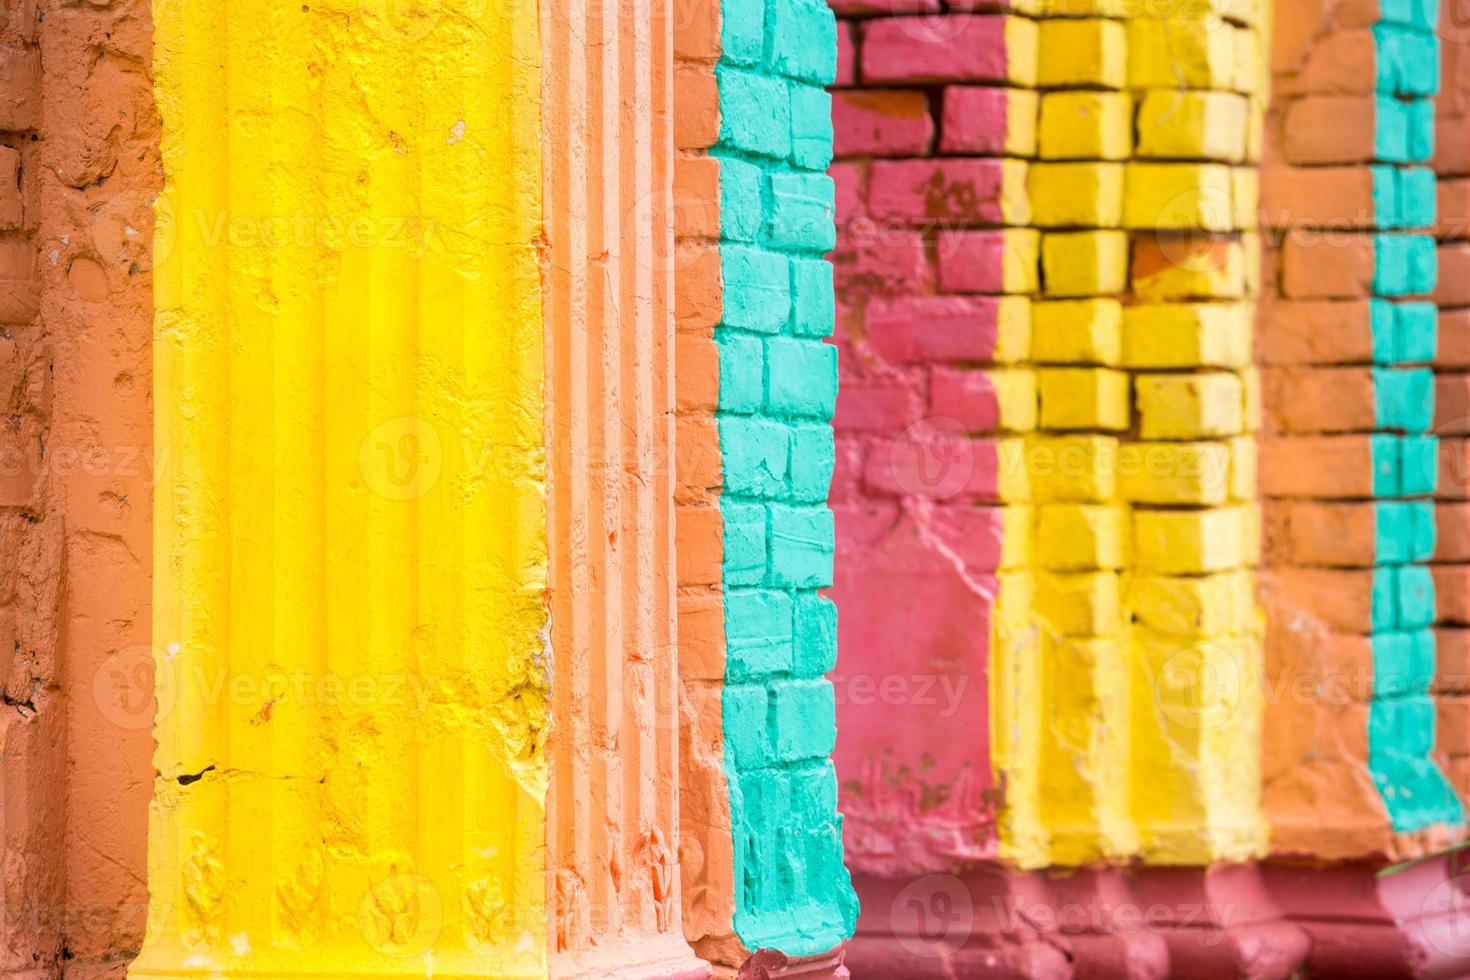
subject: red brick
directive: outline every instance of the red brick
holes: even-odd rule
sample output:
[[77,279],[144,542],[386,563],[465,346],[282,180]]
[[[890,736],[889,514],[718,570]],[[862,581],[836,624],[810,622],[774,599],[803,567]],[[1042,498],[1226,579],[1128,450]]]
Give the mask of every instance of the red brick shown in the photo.
[[1008,121],[1008,89],[992,87],[948,86],[943,93],[941,149],[947,153],[962,153],[988,155],[1000,155],[1005,152]]
[[41,64],[39,47],[0,46],[0,130],[15,132],[35,130],[41,126],[41,107],[40,84]]
[[941,231],[936,240],[936,252],[939,289],[947,293],[1000,293],[1004,291],[1003,258],[1006,232],[999,230]]
[[1462,117],[1451,116],[1436,119],[1435,153],[1433,163],[1436,172],[1442,176],[1470,176],[1470,124]]
[[866,216],[865,189],[867,166],[860,162],[834,162],[829,168],[828,174],[833,180],[835,187],[836,221],[839,227],[855,219]]
[[993,357],[997,333],[998,300],[984,297],[930,296],[901,296],[892,298],[875,298],[869,302],[865,315],[866,336],[870,347],[886,360],[897,363],[940,361],[985,362]]
[[1315,299],[1354,298],[1370,295],[1374,276],[1374,254],[1373,237],[1363,234],[1330,234],[1319,236],[1292,235],[1282,247],[1282,291],[1290,299]]
[[1283,126],[1283,152],[1288,163],[1310,165],[1368,162],[1374,158],[1376,114],[1373,98],[1364,96],[1307,96],[1288,105]]
[[1434,582],[1438,623],[1456,625],[1470,625],[1470,565],[1458,564],[1438,564],[1430,567]]
[[941,10],[940,0],[828,0],[829,7],[839,16],[866,14],[932,13]]
[[866,384],[849,381],[844,373],[844,381],[839,390],[833,425],[840,432],[898,432],[918,418],[912,389],[903,384]]
[[1459,692],[1470,690],[1470,630],[1460,629],[1440,628],[1435,630],[1436,642],[1436,673],[1433,689],[1440,693],[1452,691]]
[[1007,57],[1003,16],[958,14],[944,17],[894,18],[867,22],[862,30],[861,73],[866,83],[967,81],[976,82],[1003,82],[1007,80]]
[[993,572],[999,568],[1002,549],[1004,516],[1002,509],[961,505],[946,505],[934,508],[929,528],[964,565],[968,571]]
[[837,67],[834,85],[839,87],[856,85],[858,80],[857,65],[858,52],[857,29],[855,23],[848,21],[839,21],[837,25]]
[[0,228],[12,230],[20,228],[24,218],[20,185],[20,173],[21,157],[17,151],[9,147],[0,146]]
[[1435,420],[1434,431],[1440,435],[1470,435],[1470,374],[1456,373],[1438,373],[1435,379]]
[[1366,300],[1330,301],[1294,301],[1274,300],[1262,304],[1259,313],[1261,326],[1256,335],[1257,350],[1263,365],[1296,365],[1370,362],[1374,355],[1370,306]]
[[1369,229],[1375,226],[1372,171],[1362,167],[1282,167],[1272,167],[1260,175],[1261,219],[1267,227],[1280,228],[1305,226],[1326,229]]
[[930,410],[934,415],[955,420],[967,431],[973,433],[986,433],[996,430],[999,420],[999,407],[996,391],[990,379],[983,371],[936,369],[931,373],[930,392]]
[[1459,179],[1443,179],[1438,182],[1436,234],[1442,239],[1454,239],[1461,240],[1470,239],[1470,177]]
[[923,236],[917,231],[884,227],[865,219],[854,222],[839,230],[837,246],[832,254],[837,288],[862,294],[898,291],[923,292],[933,287],[933,274],[927,262]]
[[1436,537],[1435,561],[1460,562],[1470,562],[1470,503],[1463,503],[1440,501],[1435,503]]
[[1262,438],[1258,441],[1261,494],[1271,497],[1334,499],[1339,498],[1370,498],[1374,496],[1372,455],[1367,435],[1339,435]]
[[1376,562],[1376,527],[1375,504],[1368,502],[1329,503],[1313,501],[1267,501],[1264,517],[1280,538],[1269,543],[1280,548],[1275,558],[1285,564],[1336,567],[1372,567]]
[[1470,702],[1463,698],[1444,698],[1439,701],[1437,714],[1436,751],[1452,758],[1470,755]]
[[1457,437],[1441,437],[1439,441],[1439,480],[1437,496],[1442,499],[1461,501],[1470,500],[1470,441]]
[[869,452],[863,474],[864,486],[872,492],[883,495],[932,499],[970,499],[995,501],[998,455],[994,442],[936,433],[876,444]]
[[1437,356],[1435,362],[1436,368],[1470,367],[1470,308],[1456,310],[1441,310],[1438,318],[1439,330]]
[[1436,289],[1433,296],[1435,302],[1442,307],[1470,307],[1470,243],[1455,242],[1438,246],[1439,271]]
[[955,219],[993,224],[1002,224],[1002,161],[995,159],[936,159],[930,160],[875,161],[870,174],[868,202],[869,212],[876,218],[891,218],[926,223],[939,219]]
[[1289,433],[1320,433],[1370,431],[1376,429],[1375,388],[1371,369],[1364,367],[1326,367],[1322,368],[1268,368],[1261,372],[1262,390],[1266,415],[1273,430]]
[[928,154],[934,130],[925,92],[913,90],[852,90],[833,93],[834,154],[839,157],[860,156],[915,156]]

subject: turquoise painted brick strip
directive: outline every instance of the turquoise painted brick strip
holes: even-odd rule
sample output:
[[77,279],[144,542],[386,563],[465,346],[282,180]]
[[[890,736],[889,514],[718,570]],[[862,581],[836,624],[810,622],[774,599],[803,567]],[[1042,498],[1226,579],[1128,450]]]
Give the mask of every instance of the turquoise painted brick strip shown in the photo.
[[722,129],[712,155],[720,160],[722,319],[714,332],[720,372],[717,416],[723,477],[726,673],[723,699],[725,756],[734,849],[736,937],[747,950],[774,949],[793,956],[825,952],[852,936],[858,904],[842,860],[842,828],[831,752],[835,743],[835,696],[825,675],[836,663],[837,608],[817,592],[833,582],[834,517],[826,505],[836,458],[831,424],[837,392],[836,348],[826,343],[836,321],[832,267],[822,256],[835,245],[835,187],[825,171],[832,158],[831,98],[821,87],[832,82],[836,69],[836,20],[822,0],[723,0],[722,58],[716,69]]
[[1425,232],[1435,224],[1437,189],[1433,172],[1422,165],[1433,155],[1433,96],[1439,88],[1438,4],[1433,0],[1380,0],[1382,22],[1373,27],[1378,89],[1375,118],[1376,165],[1372,169],[1376,235],[1372,311],[1376,429],[1371,439],[1375,496],[1389,498],[1375,504],[1375,566],[1371,594],[1374,683],[1368,721],[1369,769],[1396,832],[1412,832],[1436,823],[1459,824],[1465,820],[1462,805],[1432,757],[1436,727],[1435,708],[1429,693],[1435,671],[1435,599],[1433,577],[1425,564],[1435,549],[1434,503],[1429,499],[1438,482],[1438,441],[1429,433],[1434,415],[1434,377],[1431,369],[1396,366],[1433,361],[1437,347],[1437,311],[1432,303],[1399,298],[1430,295],[1437,282],[1435,241]]

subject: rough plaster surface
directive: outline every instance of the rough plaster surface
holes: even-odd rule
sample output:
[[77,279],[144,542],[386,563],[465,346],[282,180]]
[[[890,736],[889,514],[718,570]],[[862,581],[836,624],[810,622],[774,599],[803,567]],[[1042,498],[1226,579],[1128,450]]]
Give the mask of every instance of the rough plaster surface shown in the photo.
[[546,562],[542,392],[540,55],[537,5],[450,3],[416,11],[351,0],[300,3],[160,4],[154,63],[167,185],[158,207],[169,226],[157,236],[154,406],[159,450],[171,460],[156,484],[153,636],[160,698],[149,843],[149,935],[131,976],[332,974],[530,977],[546,974],[545,892]]
[[5,573],[0,588],[0,641],[15,651],[5,675],[0,733],[0,824],[5,842],[0,900],[0,976],[118,976],[141,944],[146,910],[144,829],[150,777],[149,537],[152,470],[149,398],[151,314],[151,201],[161,181],[149,70],[151,26],[145,2],[77,4],[15,0],[0,12],[0,162],[5,190],[0,191],[0,313],[6,399],[0,498]]

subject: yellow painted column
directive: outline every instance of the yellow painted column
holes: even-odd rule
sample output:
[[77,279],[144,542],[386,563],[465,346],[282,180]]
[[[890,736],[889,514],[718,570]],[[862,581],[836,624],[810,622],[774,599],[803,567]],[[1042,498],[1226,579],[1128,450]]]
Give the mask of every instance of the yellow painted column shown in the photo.
[[159,705],[156,794],[150,821],[150,923],[133,977],[346,975],[544,976],[545,517],[542,412],[543,338],[536,240],[540,230],[539,49],[535,0],[395,4],[372,0],[219,0],[156,5],[155,68],[167,178],[157,248],[154,410],[160,467],[155,499],[154,619]]

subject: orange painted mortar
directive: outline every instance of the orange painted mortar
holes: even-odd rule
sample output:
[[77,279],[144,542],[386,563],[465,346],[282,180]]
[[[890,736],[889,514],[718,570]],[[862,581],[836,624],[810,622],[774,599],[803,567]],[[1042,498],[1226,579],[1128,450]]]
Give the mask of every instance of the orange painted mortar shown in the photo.
[[152,202],[159,186],[158,129],[148,72],[152,31],[147,0],[79,6],[59,0],[7,0],[0,23],[0,144],[19,148],[20,202],[0,201],[4,319],[7,325],[0,370],[8,394],[4,477],[0,481],[0,546],[13,573],[0,591],[0,625],[15,650],[5,680],[7,700],[0,726],[6,906],[17,914],[0,928],[0,976],[116,976],[140,946],[145,916],[146,811],[151,777],[150,529],[151,459]]

